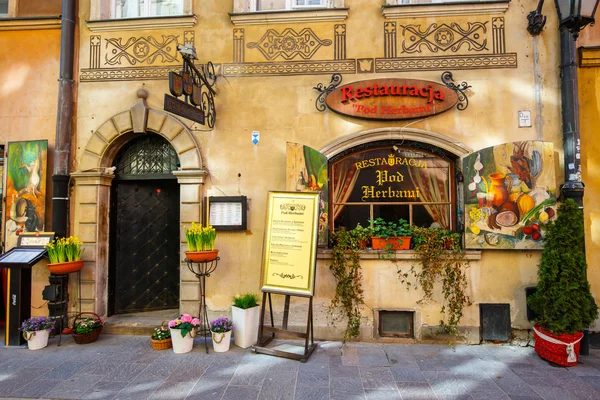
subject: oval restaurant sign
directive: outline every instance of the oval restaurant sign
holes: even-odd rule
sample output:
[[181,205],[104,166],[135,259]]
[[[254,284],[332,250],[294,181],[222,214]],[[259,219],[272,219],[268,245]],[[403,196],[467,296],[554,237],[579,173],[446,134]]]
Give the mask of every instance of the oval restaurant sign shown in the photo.
[[455,91],[441,84],[435,82],[419,80],[390,78],[386,79],[367,80],[350,83],[339,87],[327,95],[326,102],[328,108],[341,114],[362,118],[388,120],[395,120],[417,118],[433,115],[449,110],[458,102],[458,97]]

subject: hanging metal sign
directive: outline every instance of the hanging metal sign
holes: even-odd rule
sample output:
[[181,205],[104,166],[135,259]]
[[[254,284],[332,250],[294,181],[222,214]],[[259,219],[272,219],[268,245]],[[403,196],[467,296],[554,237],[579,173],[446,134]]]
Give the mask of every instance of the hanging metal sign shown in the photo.
[[[186,45],[177,47],[183,58],[183,67],[180,73],[172,72],[169,73],[169,89],[172,96],[165,94],[164,101],[164,110],[202,124],[206,124],[212,129],[216,120],[216,111],[214,101],[215,92],[213,88],[216,81],[216,76],[213,64],[209,62],[205,65],[201,65],[199,70],[193,61],[197,58],[195,50],[192,46]],[[177,99],[184,95],[184,101]]]
[[345,115],[361,118],[383,120],[400,120],[425,117],[441,113],[450,109],[456,105],[459,110],[464,110],[469,103],[463,91],[470,87],[464,82],[458,86],[453,83],[451,72],[445,72],[442,76],[443,84],[434,82],[421,80],[392,78],[367,80],[354,82],[341,86],[341,75],[335,73],[328,88],[321,84],[314,88],[320,92],[316,106],[319,111],[325,111],[325,106],[333,111]]

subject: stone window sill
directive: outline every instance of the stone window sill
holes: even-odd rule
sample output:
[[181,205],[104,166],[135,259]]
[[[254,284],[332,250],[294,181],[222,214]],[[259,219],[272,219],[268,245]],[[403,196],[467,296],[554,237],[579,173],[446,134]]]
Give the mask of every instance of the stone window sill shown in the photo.
[[411,18],[468,15],[486,15],[501,14],[505,13],[509,6],[511,0],[492,0],[488,1],[459,2],[445,3],[408,4],[394,5],[384,5],[382,8],[382,14],[387,19]]
[[92,32],[108,32],[115,31],[138,30],[160,29],[181,28],[191,28],[196,25],[197,19],[195,15],[181,15],[177,16],[168,16],[144,18],[129,18],[119,19],[97,20],[86,20],[87,28]]
[[242,13],[230,13],[231,22],[235,25],[256,25],[267,24],[290,23],[324,22],[339,21],[345,20],[348,16],[349,8],[320,8],[318,9],[286,10],[278,11],[265,11]]
[[[371,250],[362,250],[360,253],[360,260],[379,260],[388,261],[386,260],[395,261],[413,260],[417,259],[417,253],[412,250],[393,251],[390,255],[387,251]],[[329,260],[333,259],[333,251],[330,249],[317,249],[317,259],[322,260]],[[466,260],[473,261],[481,260],[481,256],[482,252],[477,250],[466,250]]]
[[0,31],[17,30],[31,30],[54,29],[61,29],[61,16],[55,16],[49,17],[43,16],[45,17],[26,17],[6,18],[4,17],[0,18]]

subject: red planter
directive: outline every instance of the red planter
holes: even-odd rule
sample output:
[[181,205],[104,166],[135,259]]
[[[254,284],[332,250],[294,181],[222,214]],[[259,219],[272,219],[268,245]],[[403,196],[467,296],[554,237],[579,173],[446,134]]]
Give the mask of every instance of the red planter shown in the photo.
[[410,243],[411,237],[391,237],[387,238],[377,237],[372,237],[372,250],[388,250],[388,245],[391,245],[390,250],[406,250],[410,249]]
[[215,260],[217,258],[219,250],[213,250],[209,251],[195,251],[197,252],[187,251],[185,252],[186,256],[186,259],[193,262],[207,262]]
[[74,272],[81,270],[84,264],[84,260],[79,260],[75,261],[67,262],[51,264],[46,264],[51,273],[56,274],[66,274]]
[[556,364],[567,367],[572,367],[577,365],[580,349],[580,341],[583,336],[583,332],[577,332],[573,334],[566,334],[556,335],[546,331],[536,324],[535,329],[541,333],[547,336],[565,343],[574,343],[574,351],[576,359],[573,363],[568,361],[567,345],[557,344],[548,341],[539,336],[537,332],[534,329],[535,344],[535,350],[541,358]]

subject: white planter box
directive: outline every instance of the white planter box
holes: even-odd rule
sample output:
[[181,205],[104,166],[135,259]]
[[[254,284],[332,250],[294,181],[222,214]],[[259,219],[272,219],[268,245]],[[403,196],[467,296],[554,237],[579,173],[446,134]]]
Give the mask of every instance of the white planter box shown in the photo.
[[257,343],[260,312],[260,306],[253,307],[248,309],[243,309],[233,306],[232,307],[232,321],[234,325],[233,331],[234,337],[234,344],[242,348],[247,348]]

